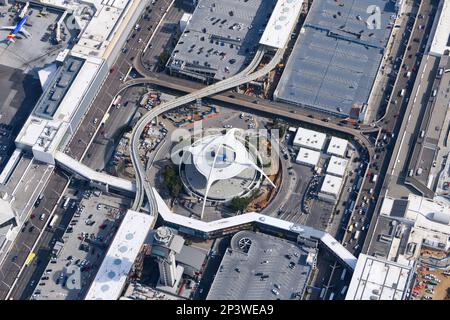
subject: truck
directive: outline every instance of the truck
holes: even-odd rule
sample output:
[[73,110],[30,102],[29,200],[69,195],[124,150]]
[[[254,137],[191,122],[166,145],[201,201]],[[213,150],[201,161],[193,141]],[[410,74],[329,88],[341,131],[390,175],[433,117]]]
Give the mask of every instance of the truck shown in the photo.
[[374,175],[373,175],[372,179],[372,183],[376,183],[378,178],[378,175],[376,174]]
[[359,231],[359,230],[355,232],[354,239],[357,240],[358,240],[358,239],[360,235],[361,231]]
[[122,97],[121,95],[118,95],[114,100],[112,105],[115,106],[119,105],[121,101]]
[[349,148],[346,152],[346,156],[347,158],[351,158],[353,153],[354,152],[350,149]]

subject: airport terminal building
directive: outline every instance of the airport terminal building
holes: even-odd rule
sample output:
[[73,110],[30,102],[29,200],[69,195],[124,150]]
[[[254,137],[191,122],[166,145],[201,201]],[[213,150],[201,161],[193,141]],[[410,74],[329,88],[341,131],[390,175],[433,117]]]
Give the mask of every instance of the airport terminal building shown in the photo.
[[[35,202],[48,183],[57,162],[56,158],[58,154],[63,154],[74,133],[76,132],[89,109],[99,90],[108,76],[110,67],[117,58],[128,35],[144,9],[147,2],[138,0],[114,0],[106,2],[87,0],[82,3],[59,0],[40,0],[40,4],[58,11],[65,12],[63,16],[72,19],[74,27],[78,29],[79,33],[72,48],[61,51],[56,60],[52,73],[48,74],[43,93],[33,111],[15,140],[16,150],[0,175],[0,190],[15,214],[14,222],[0,225],[0,263],[3,261],[24,222],[32,209]],[[20,193],[31,187],[33,191],[27,193],[27,199]]]
[[[381,66],[381,62],[395,21],[398,8],[395,1],[355,1],[345,0],[343,1],[313,1],[307,17],[304,23],[279,83],[274,93],[275,100],[327,113],[344,118],[363,119],[375,80]],[[373,14],[380,14],[381,25],[369,25],[369,17],[368,8],[372,8]]]

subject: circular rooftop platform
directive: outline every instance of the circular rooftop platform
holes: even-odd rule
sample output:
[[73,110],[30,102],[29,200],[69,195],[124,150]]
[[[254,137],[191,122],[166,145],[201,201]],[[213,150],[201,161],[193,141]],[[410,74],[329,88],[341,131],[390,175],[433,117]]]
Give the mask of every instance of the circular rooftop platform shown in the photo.
[[237,196],[246,196],[259,185],[261,179],[261,175],[257,166],[257,155],[250,153],[236,135],[237,130],[233,129],[223,135],[219,134],[211,135],[201,138],[194,142],[193,145],[184,150],[183,159],[180,169],[180,176],[187,191],[203,198],[207,196],[208,200],[221,202],[228,201]]

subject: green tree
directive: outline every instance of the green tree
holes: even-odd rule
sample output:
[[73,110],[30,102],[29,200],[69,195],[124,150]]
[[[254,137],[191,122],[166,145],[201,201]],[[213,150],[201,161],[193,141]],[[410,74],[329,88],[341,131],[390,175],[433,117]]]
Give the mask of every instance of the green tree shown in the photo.
[[177,198],[180,193],[182,189],[182,183],[180,178],[178,172],[174,166],[169,165],[165,167],[164,176],[164,182],[165,184],[168,188],[172,197]]
[[165,50],[160,54],[159,58],[159,62],[161,67],[164,67],[167,63],[170,57],[170,53],[166,50]]
[[244,211],[248,206],[251,201],[251,197],[245,198],[247,197],[234,197],[231,202],[231,207],[235,212],[240,211]]

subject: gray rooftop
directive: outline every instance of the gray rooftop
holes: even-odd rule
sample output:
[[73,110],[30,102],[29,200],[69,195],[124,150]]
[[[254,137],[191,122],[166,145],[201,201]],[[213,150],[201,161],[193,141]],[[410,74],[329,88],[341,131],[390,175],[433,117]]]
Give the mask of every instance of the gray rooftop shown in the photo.
[[206,252],[197,248],[190,246],[184,245],[180,253],[176,255],[176,261],[183,264],[188,265],[192,267],[197,270],[200,270],[206,258]]
[[71,56],[66,59],[66,60],[62,66],[58,68],[54,77],[47,90],[43,93],[36,106],[34,111],[35,115],[47,119],[52,119],[58,107],[64,98],[72,83],[83,65],[84,60]]
[[250,62],[255,52],[266,24],[269,19],[276,2],[275,0],[229,0],[225,1],[213,0],[200,0],[186,29],[180,39],[167,66],[173,71],[204,81],[225,79],[239,72],[244,66]]
[[[262,300],[279,299],[283,300],[296,299],[296,294],[302,295],[304,291],[313,267],[307,263],[308,251],[295,243],[263,234],[246,231],[241,231],[234,235],[231,241],[231,248],[227,249],[208,295],[206,299],[213,300]],[[294,268],[288,267],[291,262],[296,263]],[[274,288],[279,294],[273,293]]]
[[[360,106],[367,103],[376,76],[392,29],[393,16],[396,12],[394,3],[389,0],[363,0],[359,1],[349,0],[322,0],[313,2],[309,13],[289,59],[283,75],[277,88],[276,97],[281,100],[297,105],[318,109],[345,117],[349,116],[354,105]],[[370,15],[366,12],[371,4],[381,8],[381,29],[369,29],[366,22]]]

